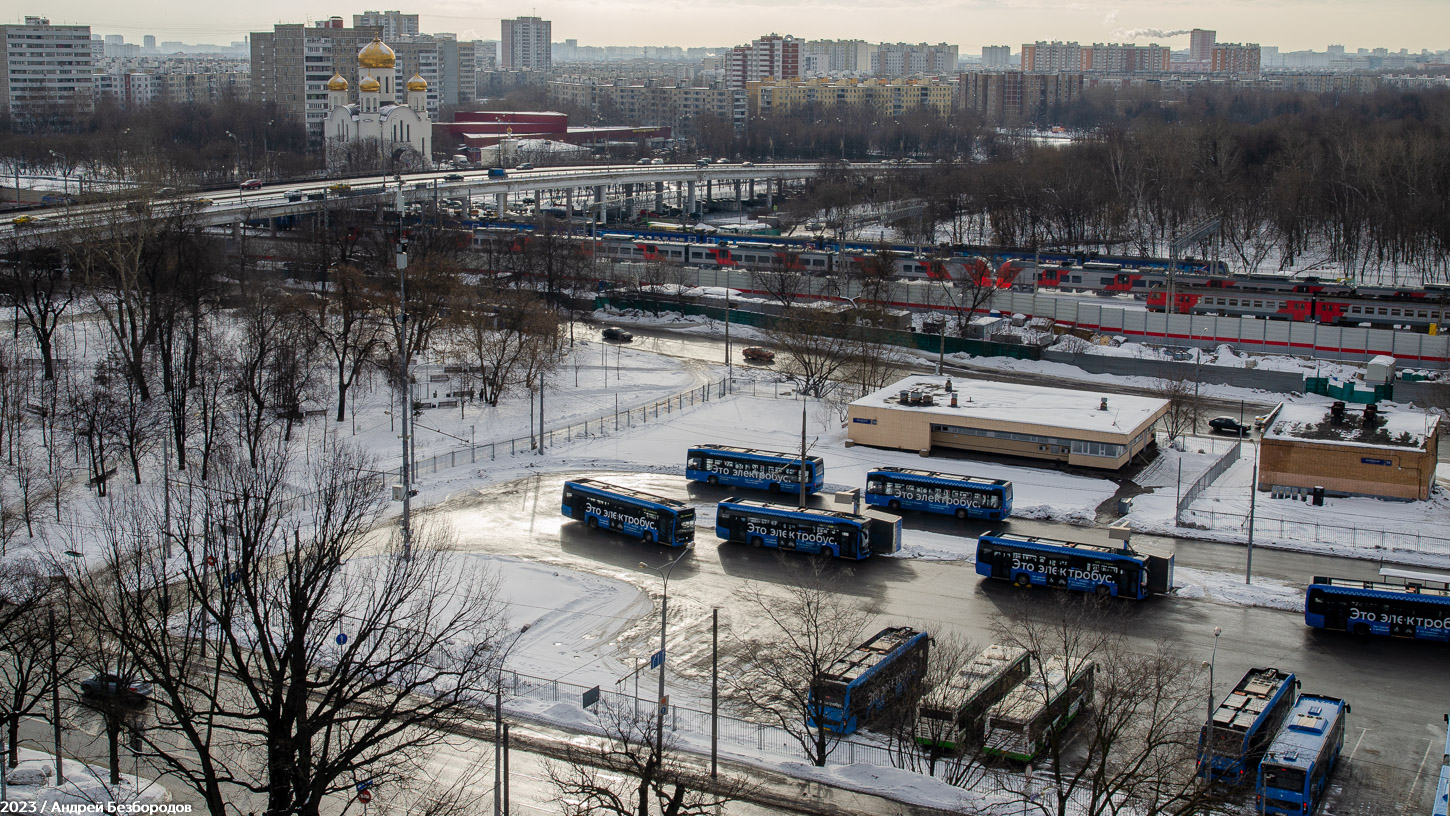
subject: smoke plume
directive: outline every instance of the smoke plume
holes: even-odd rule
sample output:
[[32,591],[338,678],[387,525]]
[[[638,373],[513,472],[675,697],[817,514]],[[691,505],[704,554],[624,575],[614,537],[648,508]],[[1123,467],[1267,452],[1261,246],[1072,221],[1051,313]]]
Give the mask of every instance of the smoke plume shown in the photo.
[[1155,38],[1160,39],[1190,34],[1192,30],[1166,30],[1155,28],[1138,28],[1140,29],[1117,30],[1114,35],[1123,39],[1131,40],[1147,38]]

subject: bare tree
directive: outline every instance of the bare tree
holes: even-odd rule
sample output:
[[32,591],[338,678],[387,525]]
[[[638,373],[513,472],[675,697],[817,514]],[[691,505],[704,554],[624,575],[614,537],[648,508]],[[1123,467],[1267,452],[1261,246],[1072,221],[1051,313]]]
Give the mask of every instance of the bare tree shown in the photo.
[[592,816],[597,813],[618,816],[708,816],[732,801],[740,799],[753,787],[744,776],[726,773],[716,778],[682,756],[672,736],[666,735],[657,750],[656,730],[658,723],[651,705],[639,710],[638,701],[610,695],[598,702],[594,717],[603,734],[598,738],[566,743],[563,762],[550,763],[546,774],[559,792],[558,800],[565,816]]
[[54,336],[63,315],[75,298],[74,289],[63,253],[53,247],[18,249],[14,263],[0,266],[0,282],[10,303],[24,318],[31,331],[41,355],[45,380],[52,380],[55,375]]
[[452,347],[468,367],[476,370],[480,389],[480,399],[494,407],[509,390],[532,384],[534,372],[539,362],[550,358],[558,328],[558,316],[533,294],[525,290],[503,290],[478,288],[470,303],[461,303],[454,308],[450,321]]
[[778,370],[798,382],[803,393],[819,397],[827,391],[831,382],[856,356],[860,347],[855,327],[849,324],[839,310],[827,307],[797,306],[776,320],[765,333],[771,343],[784,357],[777,366]]
[[1169,403],[1163,419],[1170,443],[1182,436],[1192,432],[1199,409],[1198,389],[1192,380],[1181,378],[1159,378],[1153,389],[1153,394]]
[[784,730],[798,742],[810,763],[822,767],[841,737],[825,723],[823,696],[814,689],[818,678],[840,657],[861,643],[871,612],[868,604],[846,592],[849,574],[816,558],[804,563],[780,559],[784,572],[779,591],[751,582],[740,592],[752,618],[760,620],[762,627],[746,634],[735,633],[735,655],[730,670],[724,674],[730,699],[749,714]]
[[[8,767],[15,767],[19,758],[18,746],[20,718],[36,714],[49,706],[53,684],[66,684],[75,671],[72,648],[74,641],[57,628],[57,608],[63,604],[63,596],[42,563],[32,560],[9,559],[0,563],[0,696],[0,710],[4,711],[7,735]],[[66,620],[62,606],[60,620]]]
[[335,365],[337,406],[336,422],[345,421],[349,390],[365,367],[375,362],[377,353],[383,348],[388,329],[377,289],[356,267],[340,266],[332,272],[330,290],[322,296],[302,295],[291,301],[290,311],[306,322],[320,346],[326,350]]
[[783,308],[790,308],[810,280],[799,251],[794,249],[781,249],[774,252],[769,265],[762,269],[752,269],[750,273],[752,280]]

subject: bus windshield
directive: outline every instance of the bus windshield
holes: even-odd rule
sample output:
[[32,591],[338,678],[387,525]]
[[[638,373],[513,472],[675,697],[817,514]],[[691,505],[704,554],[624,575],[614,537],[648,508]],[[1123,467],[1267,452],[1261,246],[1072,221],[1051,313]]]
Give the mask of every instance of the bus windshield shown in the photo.
[[1292,791],[1303,791],[1305,786],[1305,771],[1297,768],[1287,768],[1265,764],[1263,771],[1264,784],[1265,788],[1274,788]]

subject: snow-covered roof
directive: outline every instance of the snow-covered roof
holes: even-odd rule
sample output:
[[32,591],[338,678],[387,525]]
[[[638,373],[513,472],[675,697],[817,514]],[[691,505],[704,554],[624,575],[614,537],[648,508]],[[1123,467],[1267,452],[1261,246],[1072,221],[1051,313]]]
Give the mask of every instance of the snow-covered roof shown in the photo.
[[[1168,401],[1160,398],[1099,393],[1090,389],[1074,390],[992,381],[917,374],[852,402],[850,407],[899,409],[940,415],[944,419],[951,417],[1108,434],[1133,434],[1167,409]],[[902,390],[930,392],[935,404],[929,406],[901,405],[898,396]],[[958,399],[958,407],[950,407],[950,394],[945,391],[945,383],[950,379]],[[1106,398],[1107,411],[1101,408]]]
[[1388,409],[1377,406],[1374,420],[1366,426],[1363,405],[1347,405],[1341,422],[1334,422],[1330,408],[1321,404],[1305,404],[1285,403],[1278,412],[1273,422],[1264,432],[1264,439],[1304,441],[1327,444],[1402,448],[1419,450],[1425,447],[1427,434],[1435,431],[1439,418],[1422,412]]

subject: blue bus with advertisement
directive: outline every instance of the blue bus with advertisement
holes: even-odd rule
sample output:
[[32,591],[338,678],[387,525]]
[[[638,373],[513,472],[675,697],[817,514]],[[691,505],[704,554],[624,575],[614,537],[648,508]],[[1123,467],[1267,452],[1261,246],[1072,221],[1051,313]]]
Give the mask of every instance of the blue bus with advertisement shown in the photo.
[[[796,454],[720,445],[701,445],[689,448],[687,452],[686,475],[689,480],[767,490],[774,493],[799,493],[801,478],[801,457]],[[805,456],[806,493],[815,493],[823,487],[824,463],[820,456]]]
[[844,735],[849,735],[897,700],[908,700],[924,678],[928,662],[929,640],[927,633],[908,627],[888,627],[843,655],[815,677],[809,690],[811,724]]
[[1343,745],[1349,705],[1337,698],[1305,693],[1297,699],[1283,725],[1267,749],[1260,764],[1257,779],[1257,813],[1296,816],[1313,813],[1322,800],[1329,777],[1337,764]]
[[1294,704],[1299,683],[1294,674],[1274,668],[1251,668],[1212,713],[1211,730],[1206,725],[1200,733],[1199,775],[1234,784],[1255,778],[1258,764],[1269,743],[1278,733]]
[[1011,481],[899,467],[881,467],[868,472],[865,499],[868,505],[886,507],[893,511],[904,509],[951,515],[961,519],[973,518],[999,520],[1010,516],[1012,501],[1012,485]]
[[1012,582],[1020,587],[1052,587],[1095,593],[1099,595],[1141,600],[1152,594],[1167,594],[1173,590],[1174,555],[1162,556],[1138,553],[1126,545],[1119,547],[1057,540],[1030,536],[1007,536],[996,532],[979,536],[975,568],[979,575]]
[[1363,636],[1374,635],[1443,642],[1450,642],[1450,587],[1432,585],[1428,582],[1410,582],[1399,584],[1316,576],[1305,592],[1305,623],[1315,628],[1349,632]]
[[860,515],[843,511],[796,507],[733,497],[717,504],[716,533],[720,539],[753,546],[828,555],[849,560],[863,560],[874,554],[891,554],[900,551],[901,518],[868,510]]
[[650,543],[656,542],[677,547],[689,546],[695,539],[695,510],[684,502],[590,479],[579,479],[563,483],[562,515],[583,522],[591,529],[603,528],[638,538]]
[[[1432,810],[1432,816],[1450,816],[1450,733],[1447,733],[1446,743]],[[1448,727],[1450,727],[1450,713],[1444,716]]]

